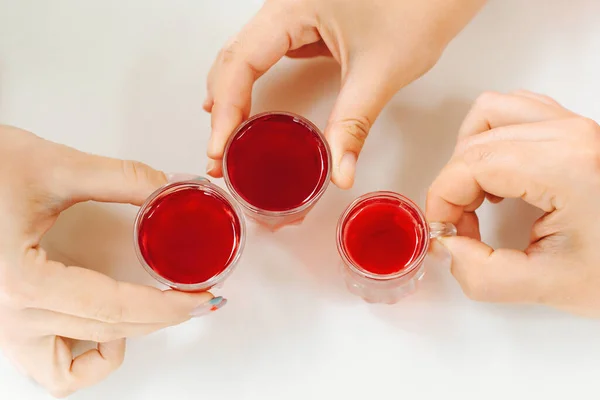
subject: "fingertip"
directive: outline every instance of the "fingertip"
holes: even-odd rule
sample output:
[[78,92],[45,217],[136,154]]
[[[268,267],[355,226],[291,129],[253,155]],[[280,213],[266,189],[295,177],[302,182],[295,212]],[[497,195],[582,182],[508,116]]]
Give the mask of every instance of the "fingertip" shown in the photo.
[[126,338],[122,338],[109,342],[103,343],[99,343],[98,348],[99,352],[102,354],[103,358],[110,362],[115,369],[119,367],[123,362],[125,357],[126,347]]
[[468,168],[464,162],[460,161],[451,161],[441,171],[431,185],[427,194],[426,209],[426,216],[429,221],[442,221],[454,223],[458,223],[466,210],[470,205],[473,210],[479,199],[483,200],[482,191],[478,183],[473,178]]
[[357,159],[357,155],[352,152],[345,152],[339,161],[334,168],[332,179],[335,185],[343,189],[349,189],[353,186],[354,182],[356,167]]
[[218,144],[214,144],[212,140],[212,138],[209,142],[206,155],[207,154],[208,158],[213,159],[220,159],[222,158],[224,153],[220,146]]
[[207,154],[209,158],[216,160],[222,159],[227,141],[230,136],[243,121],[246,116],[239,108],[231,106],[222,106],[214,103],[212,107],[212,116],[211,121],[212,129],[207,149]]
[[166,293],[172,293],[185,296],[196,299],[204,298],[208,297],[209,299],[215,296],[209,291],[187,292],[181,291],[174,289],[168,289],[163,292]]
[[220,160],[224,157],[224,152],[227,140],[232,131],[225,132],[216,130],[213,129],[207,147],[207,155],[209,159],[216,160]]
[[440,242],[454,254],[458,255],[467,254],[478,244],[482,244],[482,243],[472,238],[464,236],[447,236],[439,238]]
[[449,252],[452,258],[452,272],[456,277],[460,276],[465,277],[472,268],[483,264],[493,251],[493,249],[480,241],[470,237],[460,236],[454,237],[445,237],[439,238],[440,242]]
[[163,298],[172,305],[171,306],[178,308],[185,308],[192,309],[205,302],[210,300],[215,296],[209,291],[202,291],[194,292],[182,291],[174,289],[167,289],[162,292],[167,296]]
[[222,167],[222,162],[221,160],[217,160],[209,159],[209,160],[206,167],[206,174],[214,178],[219,178],[223,176]]
[[212,99],[207,98],[204,102],[202,107],[205,112],[210,113],[212,112],[213,105],[214,103]]
[[429,256],[435,258],[435,265],[447,265],[449,268],[449,262],[451,258],[450,254],[447,248],[443,245],[442,241],[438,240],[434,240],[431,244],[428,252]]
[[181,181],[194,180],[201,179],[202,177],[198,175],[194,174],[184,173],[170,173],[166,174],[168,181],[168,183],[181,182]]
[[211,299],[202,304],[195,308],[190,312],[190,317],[195,318],[205,316],[224,307],[228,303],[228,299],[221,297],[223,296],[218,296]]
[[223,158],[226,141],[229,134],[224,134],[219,131],[213,130],[211,133],[207,147],[207,155],[209,159],[218,160]]
[[338,173],[333,172],[335,173],[332,176],[332,181],[335,185],[341,189],[346,190],[350,189],[353,187],[353,183],[354,183],[353,179],[349,179],[346,177],[342,176]]
[[[141,192],[130,203],[134,205],[138,206],[142,205],[151,194],[156,190],[168,183],[168,178],[166,173],[162,171],[156,170],[150,167],[147,167],[146,174],[147,179],[143,179],[145,187],[141,188]],[[143,176],[138,172],[135,173],[139,176]]]
[[168,178],[166,173],[162,171],[158,170],[155,170],[150,167],[148,168],[150,168],[148,177],[150,177],[148,181],[150,185],[150,189],[155,190],[160,187],[163,186],[168,183]]
[[138,161],[116,159],[86,154],[82,153],[82,157],[72,166],[73,174],[69,175],[69,179],[59,183],[66,186],[69,193],[69,198],[78,202],[90,200],[104,202],[127,203],[139,206],[156,190],[167,183],[167,177],[165,173]]

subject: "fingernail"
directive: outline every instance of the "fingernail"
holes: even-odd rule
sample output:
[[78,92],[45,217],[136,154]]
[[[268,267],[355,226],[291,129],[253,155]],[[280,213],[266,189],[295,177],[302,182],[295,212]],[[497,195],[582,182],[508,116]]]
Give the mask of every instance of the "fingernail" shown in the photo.
[[356,154],[351,152],[346,152],[342,157],[340,161],[339,170],[342,176],[347,177],[345,178],[353,179],[357,162],[357,158]]
[[206,172],[207,174],[211,174],[211,173],[215,167],[216,164],[214,160],[210,159],[209,160],[206,167]]
[[223,298],[222,296],[218,296],[203,304],[197,307],[190,312],[190,316],[197,317],[204,316],[221,308],[227,304],[227,299]]
[[170,183],[189,180],[205,180],[207,179],[203,177],[198,175],[183,173],[167,173],[166,176],[169,183]]
[[435,241],[442,245],[446,250],[449,250],[447,244],[447,239],[450,237],[446,236],[438,236]]

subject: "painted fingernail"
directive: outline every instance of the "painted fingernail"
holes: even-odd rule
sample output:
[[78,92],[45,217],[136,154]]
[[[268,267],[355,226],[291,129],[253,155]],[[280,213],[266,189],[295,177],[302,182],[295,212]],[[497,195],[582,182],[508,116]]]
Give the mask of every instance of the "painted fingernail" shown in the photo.
[[193,317],[197,317],[204,316],[219,309],[223,307],[227,304],[227,299],[223,298],[222,296],[218,296],[203,304],[194,309],[190,314]]

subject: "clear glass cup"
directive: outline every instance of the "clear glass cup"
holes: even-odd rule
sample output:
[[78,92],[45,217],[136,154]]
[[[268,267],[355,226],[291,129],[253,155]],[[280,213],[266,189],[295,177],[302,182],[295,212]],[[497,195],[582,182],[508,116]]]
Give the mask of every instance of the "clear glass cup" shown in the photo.
[[[228,189],[232,196],[241,206],[247,216],[251,219],[273,231],[287,225],[299,225],[326,191],[331,178],[332,161],[330,148],[323,134],[313,123],[301,116],[286,112],[266,112],[255,115],[240,125],[229,138],[225,148],[223,162],[223,176]],[[244,134],[254,127],[256,123],[263,122],[271,118],[281,118],[286,116],[290,123],[309,131],[315,135],[317,145],[313,148],[319,148],[321,157],[321,169],[319,182],[315,186],[315,190],[299,205],[290,209],[278,210],[271,210],[251,204],[236,188],[232,180],[229,164],[235,162],[231,158],[230,151],[232,144],[239,136]],[[273,198],[278,195],[275,181],[267,189],[273,192]],[[269,147],[270,143],[265,142],[260,145]],[[272,167],[277,168],[277,164]]]
[[[377,303],[394,304],[407,295],[415,291],[419,282],[425,274],[424,261],[430,247],[431,241],[442,236],[456,236],[456,227],[449,223],[427,222],[421,209],[411,200],[399,194],[392,192],[379,191],[363,195],[351,203],[340,217],[337,227],[337,246],[342,262],[342,274],[349,291],[370,303]],[[402,207],[413,220],[421,240],[419,247],[415,247],[415,253],[410,262],[403,268],[396,272],[388,274],[377,274],[364,269],[351,258],[344,242],[344,229],[352,215],[371,202],[378,199],[393,200],[398,207]]]
[[[197,292],[209,290],[214,287],[221,287],[224,281],[231,275],[238,263],[244,248],[246,237],[246,228],[242,210],[227,192],[203,177],[190,178],[183,174],[183,178],[170,179],[169,183],[153,192],[140,208],[135,219],[133,232],[134,245],[137,257],[142,266],[154,279],[163,284],[177,290],[189,292]],[[231,210],[233,215],[237,220],[237,236],[234,250],[228,262],[219,273],[202,282],[186,283],[176,282],[163,276],[150,266],[144,257],[140,242],[140,229],[143,222],[152,212],[154,204],[169,195],[184,189],[196,189],[210,194],[224,203]]]

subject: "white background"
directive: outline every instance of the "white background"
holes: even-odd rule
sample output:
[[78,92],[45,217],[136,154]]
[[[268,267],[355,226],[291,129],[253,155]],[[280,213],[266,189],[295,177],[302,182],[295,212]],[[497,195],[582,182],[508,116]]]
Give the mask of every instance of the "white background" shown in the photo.
[[[450,155],[458,125],[477,94],[488,89],[503,91],[524,88],[549,94],[575,111],[600,121],[600,3],[596,0],[494,0],[453,43],[431,73],[399,93],[376,122],[362,156],[355,188],[345,193],[332,186],[302,226],[270,234],[251,227],[242,263],[220,293],[231,300],[225,308],[208,317],[129,342],[126,360],[121,369],[100,385],[72,396],[80,400],[212,399],[420,399],[454,397],[465,399],[597,399],[600,395],[600,324],[543,308],[479,304],[466,300],[448,272],[447,263],[429,261],[429,272],[419,293],[394,306],[371,306],[347,294],[336,272],[335,227],[339,214],[352,199],[368,191],[386,189],[398,191],[423,204],[428,185]],[[95,153],[140,160],[167,171],[203,173],[206,161],[205,152],[210,117],[201,110],[207,73],[218,49],[260,7],[261,0],[0,0],[0,121],[27,129],[47,138]],[[47,242],[58,256],[135,282],[151,282],[136,261],[131,244],[131,226],[135,208],[81,205],[63,217]],[[336,66],[326,60],[301,62],[285,60],[258,82],[253,112],[281,109],[301,113],[323,128],[335,98],[339,78]],[[483,237],[493,244],[524,248],[535,212],[515,201],[482,210]],[[47,399],[46,395],[0,358],[0,400]]]

